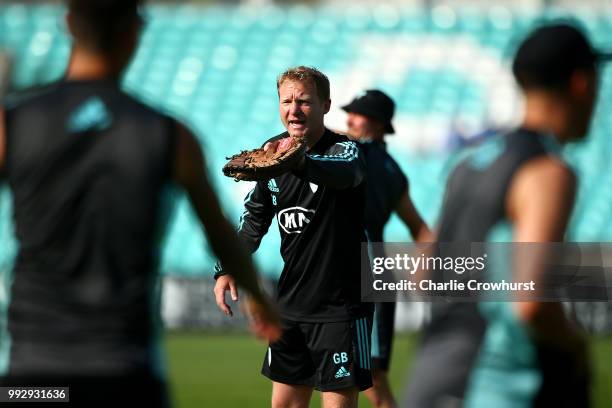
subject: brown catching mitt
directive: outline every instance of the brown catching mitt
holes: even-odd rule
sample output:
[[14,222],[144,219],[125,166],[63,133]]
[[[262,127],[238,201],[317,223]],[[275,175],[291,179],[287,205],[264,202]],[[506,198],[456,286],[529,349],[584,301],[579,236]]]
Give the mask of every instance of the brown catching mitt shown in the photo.
[[262,148],[244,151],[228,158],[228,162],[223,168],[224,175],[233,178],[237,181],[256,181],[268,179],[278,176],[291,170],[297,165],[304,155],[307,147],[304,138],[292,137],[290,136],[279,140],[276,149],[273,148],[266,151]]

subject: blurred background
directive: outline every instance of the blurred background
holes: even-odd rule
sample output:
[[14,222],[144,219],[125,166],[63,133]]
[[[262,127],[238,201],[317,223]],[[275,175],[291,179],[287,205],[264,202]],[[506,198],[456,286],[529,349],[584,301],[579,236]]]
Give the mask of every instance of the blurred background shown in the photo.
[[[308,1],[237,0],[233,1],[150,1],[144,11],[146,26],[139,51],[124,79],[125,88],[145,101],[188,122],[200,137],[210,174],[228,217],[237,224],[245,194],[253,187],[248,183],[236,183],[220,173],[226,157],[244,148],[254,148],[283,129],[279,119],[275,78],[285,68],[296,65],[313,65],[328,75],[331,82],[332,110],[326,119],[329,128],[345,130],[345,113],[339,108],[365,89],[380,88],[396,100],[395,135],[388,137],[389,150],[409,177],[412,198],[428,223],[435,224],[447,174],[469,146],[487,135],[488,130],[513,126],[521,114],[522,104],[508,66],[516,43],[538,22],[562,17],[575,19],[583,25],[597,46],[612,50],[612,4],[606,0],[429,1],[425,0],[384,1],[360,0]],[[245,325],[241,319],[229,319],[217,311],[212,294],[214,260],[196,221],[184,198],[178,194],[172,224],[163,249],[163,316],[168,328],[169,370],[178,406],[267,406],[270,384],[258,374],[265,348],[239,331]],[[68,62],[70,43],[65,31],[64,8],[60,1],[0,1],[0,51],[13,58],[12,92],[60,79]],[[602,242],[612,239],[612,71],[609,67],[601,71],[602,91],[588,141],[565,149],[567,158],[579,174],[580,190],[568,237],[573,241]],[[594,358],[597,362],[595,400],[600,407],[612,406],[612,309],[609,303],[576,304],[579,318],[594,335]],[[397,316],[398,342],[394,356],[392,379],[400,395],[417,337],[414,333],[428,316],[426,303],[401,303]],[[10,194],[0,185],[0,276],[5,280],[17,247],[12,234]],[[255,257],[271,286],[282,269],[277,228],[274,224]],[[386,231],[386,241],[408,241],[409,233],[393,218]],[[6,303],[6,285],[0,288],[0,310]]]

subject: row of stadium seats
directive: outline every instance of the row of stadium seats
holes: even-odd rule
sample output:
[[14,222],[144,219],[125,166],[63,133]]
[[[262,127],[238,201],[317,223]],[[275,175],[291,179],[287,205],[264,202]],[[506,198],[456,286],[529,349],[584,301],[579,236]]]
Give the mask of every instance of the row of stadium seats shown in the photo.
[[[256,146],[268,137],[283,130],[278,119],[275,77],[288,66],[299,64],[317,66],[331,77],[334,108],[329,120],[336,127],[342,126],[343,116],[337,107],[365,88],[380,87],[397,100],[396,126],[399,134],[389,141],[393,153],[411,180],[411,195],[429,223],[435,222],[447,174],[460,153],[443,148],[455,122],[473,123],[471,131],[518,116],[520,106],[507,67],[514,43],[539,19],[566,15],[550,8],[537,13],[503,7],[454,9],[443,5],[428,9],[403,9],[391,6],[331,8],[327,7],[252,8],[157,5],[146,10],[146,28],[141,47],[124,80],[126,88],[151,103],[185,119],[199,132],[209,163],[209,169],[230,217],[237,221],[248,186],[223,178],[219,170],[226,156],[243,148]],[[15,57],[14,86],[18,88],[45,83],[60,78],[67,64],[70,44],[64,29],[63,9],[56,5],[25,6],[17,3],[0,5],[0,46]],[[606,114],[612,110],[612,71],[602,71],[602,91],[589,142],[569,148],[566,155],[581,177],[578,203],[570,231],[573,240],[602,241],[612,238],[612,187],[609,156],[612,151],[612,115]],[[193,274],[209,273],[212,261],[202,234],[184,199],[180,199],[164,250],[163,269],[166,273]],[[604,44],[612,26],[612,8],[599,12],[582,9],[575,16],[585,25],[597,44]],[[268,274],[279,273],[278,235],[265,240],[258,260]],[[0,211],[0,254],[13,245],[7,235],[8,210],[5,205]],[[395,219],[386,231],[388,240],[407,240],[407,233]]]

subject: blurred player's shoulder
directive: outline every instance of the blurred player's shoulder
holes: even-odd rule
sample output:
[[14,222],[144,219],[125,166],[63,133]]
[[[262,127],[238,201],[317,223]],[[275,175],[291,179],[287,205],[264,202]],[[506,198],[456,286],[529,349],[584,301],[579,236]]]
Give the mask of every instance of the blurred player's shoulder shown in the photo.
[[152,105],[140,97],[129,92],[121,88],[117,88],[121,96],[123,104],[122,109],[126,114],[128,113],[133,116],[140,114],[145,115],[160,116],[172,122],[184,124],[186,121],[174,114],[170,112],[164,107]]
[[54,82],[46,84],[33,86],[19,90],[10,91],[4,96],[3,105],[4,109],[11,110],[20,107],[29,103],[34,102],[51,94],[58,89],[60,82]]

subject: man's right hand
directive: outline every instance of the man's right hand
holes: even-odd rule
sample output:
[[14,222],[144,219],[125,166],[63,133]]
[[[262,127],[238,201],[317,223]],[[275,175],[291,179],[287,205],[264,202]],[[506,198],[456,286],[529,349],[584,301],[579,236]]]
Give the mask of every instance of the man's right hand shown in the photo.
[[214,291],[216,303],[220,310],[224,312],[227,316],[233,316],[233,312],[230,306],[226,303],[225,298],[225,293],[229,290],[232,301],[237,302],[239,298],[237,286],[233,277],[229,275],[222,275],[217,279],[215,284]]

